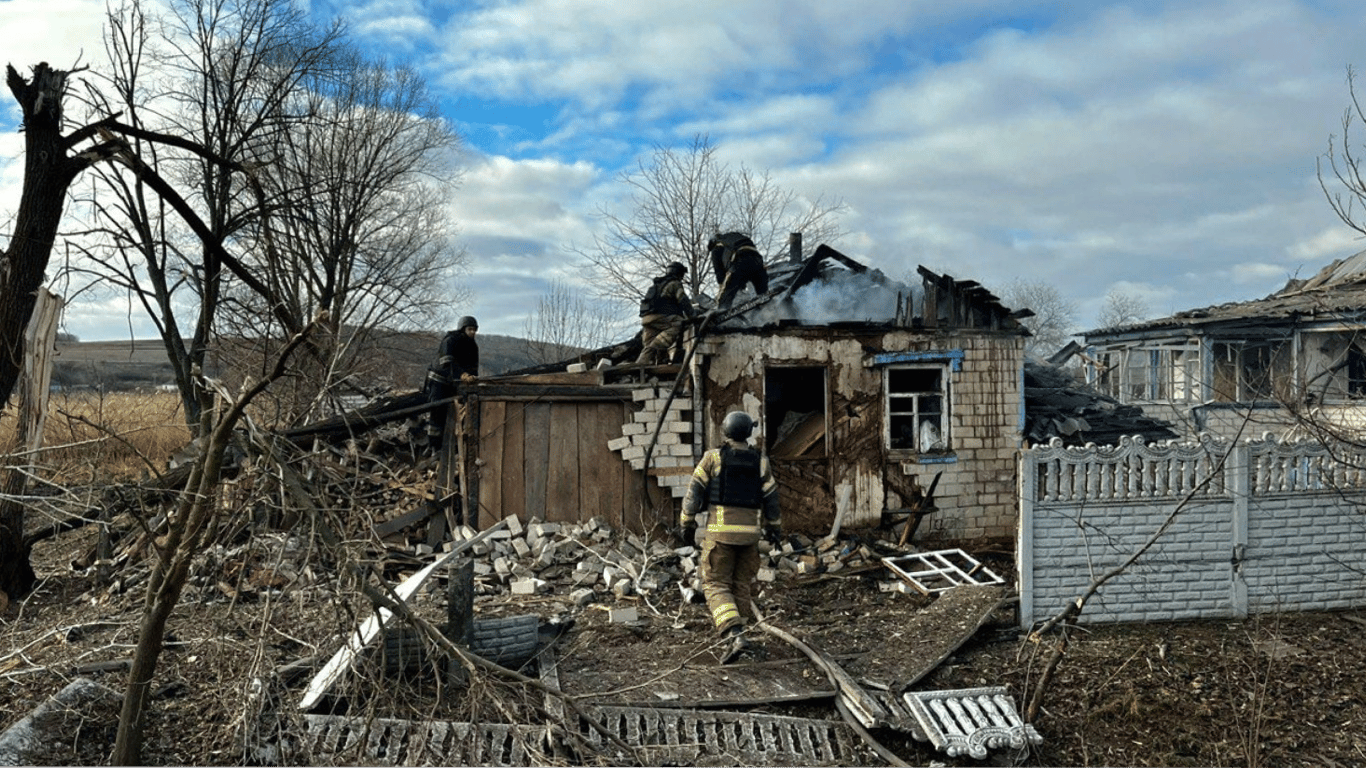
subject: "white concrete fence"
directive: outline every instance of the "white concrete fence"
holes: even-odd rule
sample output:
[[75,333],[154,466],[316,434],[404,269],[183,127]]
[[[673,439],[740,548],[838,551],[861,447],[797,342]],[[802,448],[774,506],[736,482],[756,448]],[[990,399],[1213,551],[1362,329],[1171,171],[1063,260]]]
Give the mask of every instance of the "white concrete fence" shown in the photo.
[[1124,439],[1119,446],[1068,448],[1059,443],[1021,451],[1018,564],[1022,627],[1047,619],[1084,594],[1093,581],[1125,562],[1151,540],[1151,547],[1121,574],[1106,582],[1089,601],[1079,620],[1092,623],[1241,617],[1254,613],[1366,607],[1366,450],[1307,441],[1284,442],[1268,437],[1235,445],[1206,437],[1197,443],[1146,446],[1136,439]]

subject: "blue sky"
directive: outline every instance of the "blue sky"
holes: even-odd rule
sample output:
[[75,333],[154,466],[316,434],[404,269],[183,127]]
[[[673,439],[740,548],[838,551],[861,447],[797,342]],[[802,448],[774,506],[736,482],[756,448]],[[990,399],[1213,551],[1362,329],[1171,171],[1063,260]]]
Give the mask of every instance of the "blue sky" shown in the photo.
[[[423,73],[464,140],[465,175],[451,204],[472,262],[473,299],[449,315],[477,314],[484,332],[522,335],[526,316],[554,278],[580,282],[584,271],[571,249],[591,243],[599,207],[618,205],[623,192],[616,175],[656,145],[683,147],[704,133],[728,162],[770,171],[777,182],[809,199],[838,198],[848,204],[844,238],[830,245],[897,278],[912,274],[918,264],[1001,291],[1015,278],[1051,283],[1078,306],[1078,325],[1090,328],[1109,290],[1141,296],[1154,314],[1259,297],[1364,247],[1327,207],[1314,165],[1342,126],[1348,66],[1365,66],[1366,16],[1358,3],[1263,0],[1106,3],[993,0],[845,0],[676,1],[508,0],[451,3],[379,0],[311,3],[315,18],[346,17],[353,40]],[[2,0],[5,62],[22,69],[41,59],[60,66],[96,60],[104,3],[90,0]],[[72,307],[66,327],[87,340],[152,335],[149,327],[117,302]],[[0,223],[17,204],[18,136],[6,129],[0,137]]]

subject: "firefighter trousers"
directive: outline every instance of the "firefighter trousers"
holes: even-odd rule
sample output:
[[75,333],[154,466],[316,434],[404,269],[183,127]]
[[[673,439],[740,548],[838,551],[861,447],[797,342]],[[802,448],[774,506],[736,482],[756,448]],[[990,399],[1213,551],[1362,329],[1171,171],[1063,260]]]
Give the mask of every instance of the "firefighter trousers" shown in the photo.
[[757,544],[736,545],[717,542],[708,537],[703,542],[700,570],[703,592],[717,630],[724,633],[733,626],[743,626],[747,620],[754,619],[752,604],[752,586],[759,569],[760,559]]

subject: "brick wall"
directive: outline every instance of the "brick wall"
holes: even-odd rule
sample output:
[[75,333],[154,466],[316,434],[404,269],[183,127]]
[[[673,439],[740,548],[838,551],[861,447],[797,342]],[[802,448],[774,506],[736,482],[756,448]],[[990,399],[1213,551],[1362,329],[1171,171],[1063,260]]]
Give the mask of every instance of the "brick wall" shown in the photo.
[[[714,445],[716,426],[727,411],[738,409],[762,417],[763,374],[767,366],[825,366],[832,403],[848,403],[849,407],[835,407],[831,416],[830,495],[836,499],[848,492],[850,503],[842,524],[850,528],[880,524],[883,511],[904,505],[887,476],[928,487],[936,473],[942,473],[935,494],[936,512],[925,519],[915,537],[924,544],[992,539],[1008,541],[1016,532],[1017,451],[1021,441],[1023,340],[1017,333],[976,330],[944,332],[903,330],[869,331],[801,328],[785,332],[738,331],[715,335],[699,345],[698,359],[705,370],[701,445]],[[949,371],[951,456],[923,462],[910,452],[893,452],[884,447],[883,368],[871,360],[876,353],[942,354],[960,362]],[[834,509],[820,510],[833,520]]]
[[1116,448],[1067,449],[1057,445],[1023,451],[1021,458],[1021,510],[1018,556],[1022,626],[1046,619],[1083,594],[1098,576],[1111,572],[1148,546],[1123,572],[1102,585],[1081,614],[1086,623],[1233,617],[1280,610],[1320,610],[1366,606],[1366,569],[1359,565],[1366,542],[1366,486],[1360,456],[1331,452],[1318,443],[1259,440],[1232,445],[1213,442],[1156,448],[1128,441]]

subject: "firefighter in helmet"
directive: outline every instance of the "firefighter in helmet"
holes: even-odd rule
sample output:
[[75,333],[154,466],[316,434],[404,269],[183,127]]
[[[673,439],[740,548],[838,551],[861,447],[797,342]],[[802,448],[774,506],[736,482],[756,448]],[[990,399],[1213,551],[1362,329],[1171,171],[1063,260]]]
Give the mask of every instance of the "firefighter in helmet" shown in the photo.
[[636,362],[648,365],[669,363],[672,356],[671,351],[679,338],[686,319],[695,316],[695,310],[683,286],[682,279],[686,274],[686,268],[680,261],[669,264],[663,276],[655,278],[640,304],[640,314],[642,326],[642,350]]
[[[456,384],[460,382],[471,382],[477,377],[479,370],[479,348],[475,338],[478,328],[478,321],[473,316],[463,316],[459,320],[455,329],[446,333],[440,344],[437,357],[428,370],[423,389],[429,402],[447,401],[456,394]],[[435,449],[439,448],[447,419],[449,403],[431,409],[427,427],[429,443]]]
[[680,537],[685,544],[696,546],[697,512],[707,509],[706,529],[701,548],[700,568],[703,590],[716,629],[728,642],[720,661],[727,664],[754,650],[743,634],[747,621],[753,619],[752,584],[759,570],[760,558],[757,544],[762,537],[775,541],[781,536],[782,526],[777,489],[767,458],[748,444],[755,422],[746,412],[733,411],[722,422],[723,445],[706,452],[694,470],[680,515]]

